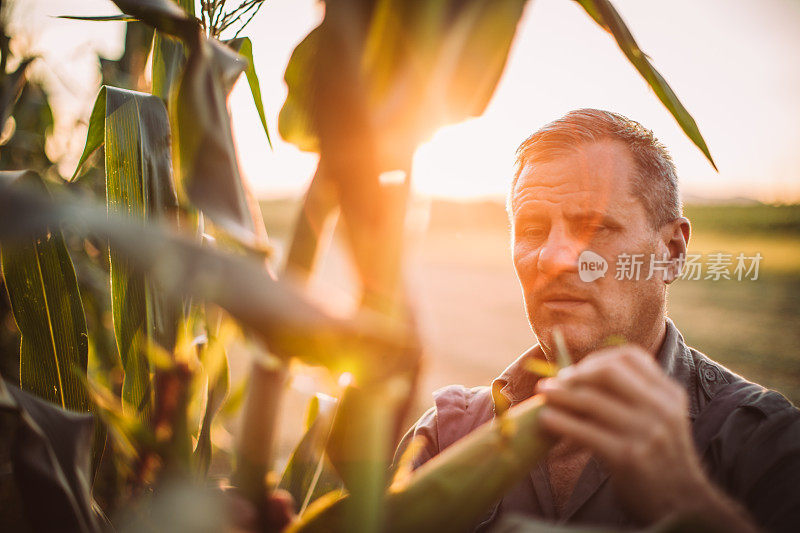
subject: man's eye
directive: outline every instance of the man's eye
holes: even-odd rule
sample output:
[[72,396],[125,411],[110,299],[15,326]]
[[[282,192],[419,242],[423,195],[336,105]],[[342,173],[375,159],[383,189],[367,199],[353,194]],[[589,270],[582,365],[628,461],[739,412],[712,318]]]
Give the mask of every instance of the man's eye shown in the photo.
[[591,234],[599,233],[605,230],[609,229],[607,225],[600,223],[587,223],[582,225],[582,231]]
[[529,238],[542,238],[546,237],[546,233],[547,233],[545,229],[540,227],[527,227],[522,231],[522,235]]

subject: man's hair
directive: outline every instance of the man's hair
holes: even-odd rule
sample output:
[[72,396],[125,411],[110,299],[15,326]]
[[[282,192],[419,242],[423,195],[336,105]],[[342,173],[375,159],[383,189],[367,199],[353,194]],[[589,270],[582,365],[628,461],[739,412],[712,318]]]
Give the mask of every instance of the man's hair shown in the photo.
[[511,214],[514,192],[521,173],[531,161],[548,161],[564,155],[584,144],[607,140],[619,140],[628,147],[638,170],[631,184],[633,194],[639,198],[646,212],[650,214],[652,225],[656,228],[683,215],[675,166],[669,153],[664,145],[656,139],[651,130],[647,129],[637,122],[617,113],[594,109],[580,109],[569,112],[562,117],[547,124],[527,138],[517,149],[515,170],[507,206]]

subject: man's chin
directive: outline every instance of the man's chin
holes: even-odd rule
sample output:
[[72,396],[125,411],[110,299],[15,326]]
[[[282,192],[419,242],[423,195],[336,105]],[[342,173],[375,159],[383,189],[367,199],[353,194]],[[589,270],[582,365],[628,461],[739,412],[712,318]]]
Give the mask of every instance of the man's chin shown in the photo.
[[584,356],[598,348],[603,338],[601,330],[596,324],[590,324],[573,318],[560,321],[548,321],[545,323],[535,323],[533,328],[536,335],[548,345],[552,345],[553,332],[556,328],[559,329],[564,337],[566,345],[573,362],[576,362],[584,357]]

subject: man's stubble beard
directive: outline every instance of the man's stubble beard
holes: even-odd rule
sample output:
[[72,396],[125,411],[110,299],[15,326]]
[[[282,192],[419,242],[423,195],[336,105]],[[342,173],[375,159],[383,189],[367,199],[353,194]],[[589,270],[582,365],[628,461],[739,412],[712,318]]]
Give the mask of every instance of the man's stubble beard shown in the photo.
[[558,327],[564,336],[572,363],[579,361],[589,354],[613,343],[623,342],[636,344],[646,349],[650,348],[654,332],[659,331],[666,317],[666,288],[655,284],[651,286],[645,285],[634,296],[628,312],[616,305],[607,310],[591,304],[598,322],[593,323],[580,320],[573,325],[568,319],[561,323],[538,320],[530,309],[526,309],[530,326],[551,362],[556,362],[553,343],[553,330]]

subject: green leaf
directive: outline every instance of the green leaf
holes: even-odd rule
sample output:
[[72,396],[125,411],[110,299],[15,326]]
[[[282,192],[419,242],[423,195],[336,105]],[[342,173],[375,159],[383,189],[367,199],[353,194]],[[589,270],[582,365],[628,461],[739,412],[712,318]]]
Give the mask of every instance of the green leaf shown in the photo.
[[288,88],[287,97],[279,113],[278,124],[278,132],[284,140],[295,145],[299,150],[314,152],[319,152],[319,142],[311,120],[312,83],[309,79],[319,39],[319,29],[315,29],[304,38],[293,51],[284,74],[284,80]]
[[25,58],[13,72],[9,73],[0,73],[0,81],[2,81],[0,88],[0,129],[4,126],[6,122],[13,112],[14,106],[21,94],[26,82],[26,78],[25,74],[28,67],[35,58]]
[[[80,165],[101,144],[105,144],[106,191],[108,214],[124,215],[141,221],[174,216],[177,201],[171,178],[169,125],[164,104],[159,98],[143,93],[105,86],[100,91],[91,116],[86,146]],[[145,417],[149,416],[153,393],[147,349],[149,342],[153,341],[170,351],[174,344],[178,311],[176,304],[151,288],[148,280],[142,274],[133,272],[126,257],[120,255],[115,247],[110,246],[111,298],[115,336],[125,374],[122,395],[124,405]]]
[[335,416],[326,450],[332,463],[341,477],[350,496],[345,504],[344,522],[346,531],[382,531],[386,513],[383,495],[388,479],[392,444],[396,422],[397,407],[402,401],[395,386],[403,378],[397,377],[386,383],[364,387],[350,386],[344,392]]
[[667,82],[651,64],[646,54],[640,49],[633,36],[616,10],[608,0],[576,0],[594,20],[614,37],[619,47],[631,63],[639,72],[674,118],[685,133],[702,152],[716,171],[715,163],[694,119],[683,105]]
[[183,45],[175,39],[156,31],[154,35],[152,57],[152,93],[169,104],[171,91],[178,77],[185,60],[185,51]]
[[272,145],[265,116],[264,106],[262,100],[260,85],[255,68],[252,49],[252,41],[247,37],[231,39],[225,43],[234,50],[247,59],[248,66],[245,72],[254,102],[270,148],[272,148]]
[[89,125],[87,133],[87,138],[84,149],[77,166],[70,180],[74,181],[83,165],[94,152],[103,144],[105,135],[105,116],[106,104],[105,99],[101,97],[104,93],[103,88],[95,102],[89,121]]
[[[153,38],[152,61],[152,94],[160,97],[169,104],[171,91],[177,81],[186,58],[186,49],[182,43],[174,38],[156,31]],[[180,0],[179,4],[189,16],[194,14],[194,0]]]
[[198,49],[190,55],[177,91],[175,106],[170,110],[178,148],[176,173],[190,200],[217,225],[240,242],[262,251],[266,246],[266,234],[260,212],[252,194],[240,173],[232,136],[230,118],[227,107],[227,98],[235,80],[246,67],[245,61],[235,52],[214,40],[204,40]]
[[83,16],[61,15],[56,18],[72,20],[91,21],[111,21],[134,22],[138,20],[137,18],[124,14],[116,14],[118,15],[96,16]]
[[185,195],[218,226],[239,242],[264,254],[268,249],[266,233],[257,203],[240,174],[231,129],[230,118],[227,107],[227,98],[237,77],[248,67],[245,59],[215,39],[206,39],[202,34],[198,21],[169,0],[114,0],[115,4],[123,11],[151,25],[161,32],[179,38],[188,49],[188,57],[170,111],[173,138],[177,147],[175,165],[176,182]]
[[278,487],[291,493],[296,506],[296,512],[302,514],[306,507],[319,495],[341,488],[341,482],[330,469],[330,465],[325,459],[324,451],[329,437],[335,412],[336,400],[318,393],[309,402],[305,433],[294,450],[285,468]]
[[[3,245],[2,250],[2,269],[15,320],[21,333],[19,358],[21,387],[65,409],[84,411],[88,410],[88,396],[80,378],[86,375],[88,356],[88,337],[85,317],[74,268],[59,227],[54,225],[25,242]],[[6,178],[14,180],[16,185],[31,186],[46,193],[45,183],[35,172],[4,173]]]

